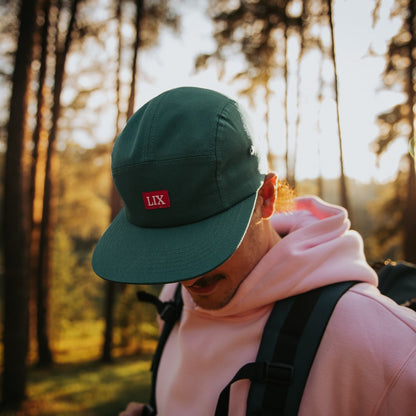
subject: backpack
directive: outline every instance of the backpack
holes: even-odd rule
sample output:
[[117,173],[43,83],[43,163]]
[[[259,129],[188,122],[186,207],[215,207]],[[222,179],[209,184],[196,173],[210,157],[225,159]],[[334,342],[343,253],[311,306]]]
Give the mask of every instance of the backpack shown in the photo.
[[[332,284],[276,302],[265,325],[256,360],[243,366],[220,394],[217,404],[215,416],[228,416],[229,395],[231,384],[240,379],[250,379],[251,382],[247,402],[246,416],[271,415],[296,415],[298,410],[311,366],[328,322],[338,301],[356,282],[351,281]],[[382,293],[390,297],[398,303],[416,310],[416,265],[404,262],[396,263],[389,260],[372,265],[379,277],[379,288]],[[142,416],[153,416],[157,414],[155,393],[157,372],[164,346],[173,327],[180,318],[183,304],[181,294],[181,285],[178,283],[173,300],[163,303],[155,296],[142,291],[137,293],[138,300],[155,304],[161,319],[165,321],[152,364],[152,389],[149,403]]]
[[416,265],[408,262],[394,262],[390,260],[386,260],[386,261],[373,264],[372,266],[377,272],[379,279],[378,287],[381,293],[391,298],[401,305],[406,306],[416,311]]

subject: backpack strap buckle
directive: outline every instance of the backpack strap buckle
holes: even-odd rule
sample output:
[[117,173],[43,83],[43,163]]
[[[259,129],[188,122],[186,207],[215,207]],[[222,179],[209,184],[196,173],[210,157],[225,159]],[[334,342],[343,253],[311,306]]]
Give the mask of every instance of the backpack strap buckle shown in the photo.
[[160,318],[166,322],[170,322],[175,323],[179,318],[181,314],[182,309],[176,304],[172,301],[170,301],[162,303],[160,313]]
[[151,303],[156,307],[160,317],[164,321],[173,324],[177,322],[181,314],[182,308],[182,303],[174,300],[164,302],[160,301],[158,297],[150,293],[143,291],[138,291],[137,296],[139,301]]
[[263,362],[263,366],[262,373],[263,371],[262,381],[268,383],[288,385],[293,381],[294,375],[294,366],[286,364],[277,362],[278,363],[270,362]]

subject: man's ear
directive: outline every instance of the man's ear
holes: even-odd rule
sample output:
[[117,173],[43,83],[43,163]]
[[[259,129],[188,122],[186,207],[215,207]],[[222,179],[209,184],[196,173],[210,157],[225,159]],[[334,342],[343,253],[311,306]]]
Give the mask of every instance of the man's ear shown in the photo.
[[268,219],[273,215],[274,211],[274,207],[277,195],[277,178],[276,174],[272,173],[268,173],[265,178],[262,186],[259,190],[258,194],[262,198],[261,205],[261,213],[263,219]]

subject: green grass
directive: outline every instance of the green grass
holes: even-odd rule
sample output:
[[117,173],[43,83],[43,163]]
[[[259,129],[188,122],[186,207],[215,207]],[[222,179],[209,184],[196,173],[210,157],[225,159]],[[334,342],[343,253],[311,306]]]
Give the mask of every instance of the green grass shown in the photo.
[[84,364],[63,364],[47,370],[35,369],[30,370],[27,390],[28,398],[25,402],[21,411],[17,412],[0,412],[0,416],[114,416],[124,409],[129,401],[147,402],[149,397],[150,373],[150,357],[131,357],[129,358],[120,358],[111,364],[94,363]]

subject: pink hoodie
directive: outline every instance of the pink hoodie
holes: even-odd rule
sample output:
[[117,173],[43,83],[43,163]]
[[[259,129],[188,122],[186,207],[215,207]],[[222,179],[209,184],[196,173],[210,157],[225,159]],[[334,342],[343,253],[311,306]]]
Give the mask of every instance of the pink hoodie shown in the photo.
[[[316,198],[298,198],[295,212],[273,216],[272,222],[277,232],[284,238],[271,249],[240,286],[230,303],[221,309],[209,311],[196,306],[187,292],[183,288],[184,308],[180,322],[173,330],[166,345],[159,369],[156,395],[159,416],[213,416],[219,395],[241,366],[255,360],[264,325],[275,301],[333,282],[352,280],[363,282],[350,289],[338,303],[323,338],[308,379],[299,411],[300,416],[416,415],[416,314],[381,295],[376,287],[378,277],[365,261],[361,237],[349,228],[350,224],[345,209],[327,204]],[[245,416],[249,380],[242,380],[232,384],[229,416]],[[172,298],[174,285],[166,285],[161,298]]]

